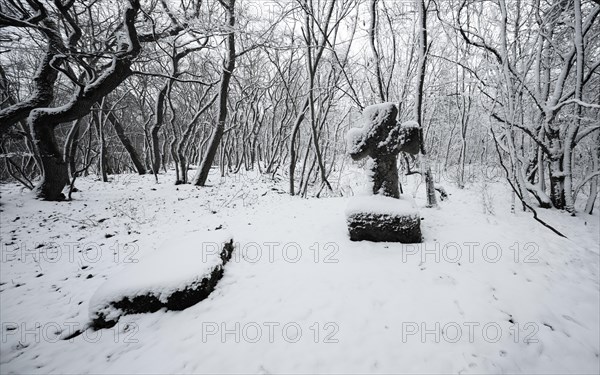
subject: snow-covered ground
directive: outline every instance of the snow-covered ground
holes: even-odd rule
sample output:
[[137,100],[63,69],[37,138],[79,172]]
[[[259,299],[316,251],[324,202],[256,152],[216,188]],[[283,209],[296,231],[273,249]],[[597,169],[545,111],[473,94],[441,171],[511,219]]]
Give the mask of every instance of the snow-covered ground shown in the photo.
[[[532,220],[529,212],[510,213],[509,189],[502,183],[490,184],[485,195],[479,183],[460,191],[448,183],[444,185],[451,197],[436,209],[425,209],[422,185],[416,194],[425,242],[418,245],[354,242],[348,240],[344,212],[351,197],[303,199],[286,195],[283,187],[255,175],[229,177],[204,188],[172,184],[173,176],[161,176],[161,184],[155,184],[152,176],[125,175],[107,184],[88,178],[79,179],[74,201],[58,203],[37,201],[16,185],[2,185],[0,192],[2,260],[0,264],[1,344],[0,373],[365,373],[517,373],[600,373],[599,215],[571,217],[555,211],[541,210],[541,216],[570,238],[564,240]],[[216,290],[205,300],[185,310],[124,316],[114,328],[97,331],[87,330],[72,339],[63,340],[89,324],[89,304],[93,293],[111,276],[183,236],[224,229],[233,235],[237,247]],[[411,179],[404,189],[411,194],[416,187]]]

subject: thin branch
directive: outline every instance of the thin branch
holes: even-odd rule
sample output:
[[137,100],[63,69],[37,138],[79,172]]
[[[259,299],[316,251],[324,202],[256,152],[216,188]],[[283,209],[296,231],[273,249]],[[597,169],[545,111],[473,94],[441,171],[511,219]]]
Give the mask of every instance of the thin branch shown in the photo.
[[[211,83],[204,82],[199,80],[188,80],[176,78],[176,77],[158,73],[149,73],[138,71],[133,71],[133,74],[138,75],[148,76],[155,77],[165,78],[176,81],[186,83],[196,83],[200,84],[204,86],[213,86],[220,81],[216,81]],[[186,73],[181,73],[184,74]]]
[[539,218],[536,210],[528,204],[526,202],[518,190],[514,185],[510,178],[509,179],[510,174],[503,161],[502,156],[500,150],[498,146],[498,141],[494,132],[490,126],[491,135],[492,134],[496,150],[498,155],[499,161],[502,167],[506,173],[506,178],[509,184],[516,195],[521,201],[524,206],[531,210],[533,214],[533,218],[545,227],[549,229],[553,232],[561,237],[568,238],[556,229]]

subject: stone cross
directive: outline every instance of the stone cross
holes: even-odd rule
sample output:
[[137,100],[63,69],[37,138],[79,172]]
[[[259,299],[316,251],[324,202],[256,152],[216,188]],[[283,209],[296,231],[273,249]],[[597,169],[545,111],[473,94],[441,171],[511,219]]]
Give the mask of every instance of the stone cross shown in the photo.
[[372,159],[369,164],[372,182],[373,194],[399,198],[400,196],[398,179],[397,160],[398,153],[402,151],[414,154],[419,153],[420,143],[419,129],[417,122],[409,122],[401,124],[396,121],[398,111],[395,103],[382,103],[384,104],[371,105],[363,110],[363,128],[352,128],[347,135],[349,153],[353,160],[357,161],[368,156]]

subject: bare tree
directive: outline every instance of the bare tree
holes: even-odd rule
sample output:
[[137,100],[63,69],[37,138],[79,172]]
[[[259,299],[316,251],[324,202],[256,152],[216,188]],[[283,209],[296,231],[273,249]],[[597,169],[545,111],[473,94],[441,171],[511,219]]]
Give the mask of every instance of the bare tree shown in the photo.
[[419,47],[417,71],[416,90],[414,112],[415,110],[415,120],[419,126],[421,143],[420,144],[420,153],[422,172],[425,178],[427,197],[427,202],[428,206],[433,207],[437,206],[433,176],[427,155],[423,130],[423,87],[425,79],[428,49],[427,32],[427,13],[424,0],[416,0],[416,4],[419,18],[418,23]]
[[[132,74],[131,66],[141,50],[140,39],[152,40],[156,35],[139,38],[135,23],[140,7],[139,0],[129,0],[122,12],[121,20],[116,22],[110,41],[103,46],[105,51],[81,51],[78,44],[83,35],[79,19],[82,9],[76,9],[75,2],[64,3],[57,0],[53,2],[57,12],[49,10],[40,2],[29,2],[28,5],[12,3],[0,16],[0,25],[28,29],[34,32],[39,32],[46,37],[47,51],[39,66],[38,73],[34,78],[36,89],[31,97],[27,100],[5,109],[0,116],[2,124],[9,124],[26,116],[37,152],[41,160],[43,177],[36,189],[38,197],[47,200],[60,200],[64,198],[62,191],[68,181],[68,169],[56,139],[55,130],[60,124],[77,120],[89,113],[93,105],[101,100]],[[53,97],[54,83],[59,72],[68,78],[74,86],[72,96],[61,106],[52,108],[48,107]],[[58,24],[63,24],[69,34],[65,45]],[[80,69],[82,79],[77,78],[75,69]]]
[[218,0],[226,11],[228,22],[227,21],[228,31],[226,39],[227,49],[227,53],[222,70],[218,100],[218,115],[216,127],[215,127],[206,152],[192,181],[194,185],[201,186],[205,185],[212,165],[225,130],[225,125],[228,111],[227,106],[228,104],[229,86],[236,64],[235,29],[236,25],[235,4],[235,0]]

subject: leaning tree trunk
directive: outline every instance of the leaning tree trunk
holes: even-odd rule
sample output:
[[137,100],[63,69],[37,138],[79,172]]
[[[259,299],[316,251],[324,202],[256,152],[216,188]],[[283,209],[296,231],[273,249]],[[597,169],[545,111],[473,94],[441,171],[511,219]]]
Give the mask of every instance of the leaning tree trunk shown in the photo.
[[139,175],[144,175],[146,172],[144,165],[137,151],[132,144],[130,140],[125,133],[123,126],[113,112],[109,111],[107,114],[108,118],[108,121],[110,121],[117,135],[123,146],[128,153]]
[[[178,142],[176,151],[181,175],[181,179],[182,183],[186,184],[188,183],[187,176],[188,162],[188,158],[185,151],[189,139],[196,127],[196,123],[202,114],[207,111],[217,98],[217,95],[214,95],[205,105],[198,110],[190,122],[187,124],[186,129],[183,133],[181,138]],[[200,100],[201,103],[210,90],[207,89]]]
[[206,153],[202,161],[192,182],[195,186],[203,186],[205,185],[224,132],[227,115],[227,102],[229,90],[229,84],[235,65],[236,56],[235,45],[235,0],[229,0],[229,4],[222,3],[228,13],[230,31],[227,37],[228,54],[226,64],[223,69],[221,78],[219,96],[219,101],[218,120],[216,128],[212,136]]

